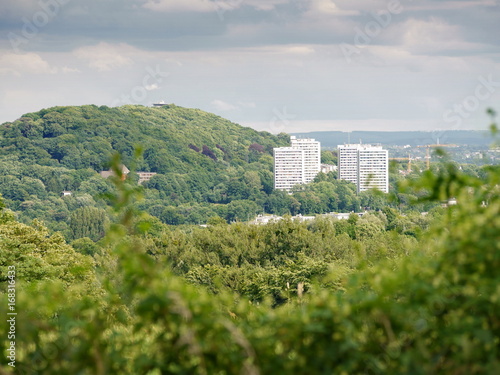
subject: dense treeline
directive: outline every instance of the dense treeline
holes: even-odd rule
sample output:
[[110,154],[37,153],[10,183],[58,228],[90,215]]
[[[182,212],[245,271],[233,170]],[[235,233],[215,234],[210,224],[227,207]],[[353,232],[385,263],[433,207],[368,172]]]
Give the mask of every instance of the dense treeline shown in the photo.
[[286,217],[281,221],[261,226],[238,223],[231,225],[219,224],[204,228],[179,228],[154,232],[146,236],[148,252],[161,263],[169,266],[174,273],[182,276],[194,283],[208,287],[213,293],[226,288],[248,298],[252,301],[257,302],[270,297],[276,305],[288,300],[287,294],[296,294],[296,286],[300,281],[307,292],[312,282],[331,283],[324,278],[335,269],[339,278],[344,277],[360,264],[373,265],[386,258],[396,258],[412,252],[417,243],[417,234],[425,230],[431,221],[440,217],[439,211],[423,217],[419,214],[404,218],[388,208],[387,212],[392,216],[390,222],[385,214],[367,214],[360,218],[353,214],[347,221],[324,217],[305,224]]
[[[487,167],[481,177],[467,176],[452,164],[436,173],[428,172],[412,186],[423,198],[440,202],[455,196],[459,205],[436,209],[427,216],[416,214],[404,216],[389,207],[381,212],[341,221],[324,218],[305,225],[288,219],[264,227],[219,223],[208,228],[170,227],[147,215],[139,217],[131,200],[136,190],[131,182],[116,178],[115,197],[108,198],[116,207],[115,221],[104,241],[78,240],[75,251],[58,235],[50,236],[44,227],[17,223],[10,210],[0,210],[1,285],[6,287],[6,268],[14,263],[18,268],[16,303],[17,318],[15,369],[2,364],[3,373],[57,374],[66,373],[97,374],[119,373],[128,374],[304,374],[336,373],[341,374],[494,374],[500,370],[499,320],[500,294],[498,286],[500,214],[499,167]],[[5,354],[11,344],[2,339],[0,347]],[[4,318],[0,326],[5,333],[8,323]],[[1,294],[1,304],[7,305],[6,293]]]
[[[44,222],[51,231],[59,231],[69,240],[87,237],[95,241],[102,238],[106,224],[113,220],[107,197],[114,192],[113,184],[99,176],[98,172],[108,169],[111,156],[117,152],[122,155],[123,163],[132,170],[158,172],[144,185],[144,198],[137,206],[168,225],[201,224],[222,219],[227,222],[247,221],[261,213],[281,215],[312,215],[333,212],[356,212],[391,207],[403,212],[430,210],[436,203],[419,203],[410,207],[409,202],[415,202],[420,194],[410,191],[400,192],[397,184],[404,178],[395,170],[390,179],[392,197],[367,192],[357,195],[354,184],[337,180],[335,173],[319,174],[313,183],[296,189],[292,195],[273,189],[273,147],[288,145],[290,140],[286,134],[275,136],[240,126],[206,112],[169,105],[161,108],[148,108],[140,106],[129,106],[110,108],[104,106],[56,107],[25,115],[18,120],[0,125],[0,192],[7,207],[15,212],[19,221],[28,224],[36,218]],[[469,175],[485,175],[484,170],[478,167],[463,165]],[[335,163],[336,155],[328,150],[322,153],[322,162]],[[414,163],[414,173],[406,178],[411,179],[421,174],[418,163]],[[128,175],[130,180],[137,181],[139,177],[133,172]],[[137,147],[143,148],[140,157],[135,156]],[[62,191],[70,191],[72,196],[61,196]]]

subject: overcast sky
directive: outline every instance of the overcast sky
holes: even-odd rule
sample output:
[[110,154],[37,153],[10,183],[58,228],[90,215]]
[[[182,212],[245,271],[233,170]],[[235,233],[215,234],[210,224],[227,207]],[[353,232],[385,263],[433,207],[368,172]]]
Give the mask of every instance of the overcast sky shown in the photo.
[[451,1],[421,0],[64,0],[0,0],[0,123],[17,119],[23,114],[52,106],[91,104],[113,106],[128,104],[150,105],[158,101],[210,111],[240,124],[275,133],[327,130],[420,130],[485,129],[489,123],[485,111],[488,106],[500,110],[500,0]]

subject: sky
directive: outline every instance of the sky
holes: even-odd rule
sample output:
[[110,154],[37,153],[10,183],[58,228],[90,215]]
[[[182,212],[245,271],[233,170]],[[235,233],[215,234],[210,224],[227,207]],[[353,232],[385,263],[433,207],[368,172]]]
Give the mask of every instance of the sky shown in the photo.
[[339,130],[344,131],[366,130],[377,131],[427,130],[441,133],[450,130],[486,129],[490,122],[485,109],[492,108],[500,112],[500,0],[451,1],[445,0],[100,0],[2,0],[0,4],[0,123],[16,120],[24,114],[55,106],[94,104],[110,106],[137,104],[148,106],[160,101],[211,112],[237,123],[273,133]]

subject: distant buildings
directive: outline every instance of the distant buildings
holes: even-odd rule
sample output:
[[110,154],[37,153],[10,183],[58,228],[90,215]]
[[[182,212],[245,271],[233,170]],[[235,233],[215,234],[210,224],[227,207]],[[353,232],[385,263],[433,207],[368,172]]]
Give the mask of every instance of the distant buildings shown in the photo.
[[163,101],[159,101],[161,102],[153,103],[153,107],[159,107],[168,106],[168,104]]
[[[361,217],[367,213],[366,210],[365,212],[353,213],[354,212],[348,213],[333,213],[335,212],[313,216],[304,216],[300,214],[290,217],[292,220],[302,222],[312,221],[319,217],[323,217],[327,218],[330,217],[334,218],[338,220],[345,220],[349,219],[351,215],[355,215]],[[250,224],[257,225],[264,225],[281,221],[283,218],[282,216],[274,215],[265,215],[259,214],[254,220],[249,222]]]
[[[107,171],[102,171],[98,173],[104,178],[107,178],[111,177],[115,175],[115,172],[112,170],[105,170]],[[121,165],[120,170],[121,168],[122,176],[123,181],[126,177],[130,172],[130,171],[125,165]]]
[[353,144],[347,145],[338,145],[338,178],[340,179],[349,181],[357,185],[358,177],[358,147],[361,145]]
[[304,172],[303,182],[308,183],[312,182],[321,169],[321,153],[320,142],[314,140],[309,138],[305,139],[296,138],[295,136],[290,136],[291,147],[295,149],[303,150],[304,152],[303,156]]
[[142,184],[142,183],[150,180],[151,178],[152,177],[158,173],[152,172],[136,172],[139,177],[138,184]]
[[[258,215],[254,220],[250,222],[250,224],[259,225],[264,225],[281,221],[283,218],[282,216],[272,215]],[[316,219],[316,217],[314,216],[303,216],[300,214],[291,217],[292,220],[302,222],[311,221]]]
[[338,169],[339,168],[335,165],[331,164],[321,164],[321,172],[326,174],[331,172],[333,171],[337,171]]
[[[138,184],[142,184],[143,182],[148,181],[157,173],[153,172],[150,172],[136,171],[138,172],[134,172],[139,176]],[[99,174],[104,178],[108,178],[115,175],[115,174],[113,170],[109,170],[105,171],[101,171]],[[122,165],[121,168],[122,176],[123,181],[131,171],[124,165]]]
[[338,173],[339,179],[347,180],[356,184],[358,193],[364,191],[374,188],[376,188],[383,192],[388,193],[389,189],[388,178],[388,151],[381,148],[381,146],[357,144],[338,145]]
[[274,148],[274,185],[275,189],[289,191],[296,185],[304,183],[304,151],[290,147]]
[[295,136],[291,136],[291,147],[274,148],[274,185],[275,189],[290,191],[296,185],[312,182],[320,170],[321,166],[320,159],[321,155],[320,150],[320,143],[312,139],[297,139]]

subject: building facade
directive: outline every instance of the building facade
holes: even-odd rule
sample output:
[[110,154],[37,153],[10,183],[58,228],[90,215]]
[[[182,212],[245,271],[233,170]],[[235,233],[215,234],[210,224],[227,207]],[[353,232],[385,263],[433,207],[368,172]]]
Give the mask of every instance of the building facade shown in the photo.
[[381,146],[363,146],[358,151],[358,192],[369,190],[375,188],[385,193],[389,193],[388,168],[388,150],[383,150]]
[[375,188],[385,193],[389,193],[388,168],[388,151],[383,149],[382,146],[356,144],[338,145],[338,163],[339,179],[347,180],[356,184],[358,193]]
[[296,138],[295,136],[291,136],[290,140],[292,148],[304,150],[304,183],[308,183],[312,182],[321,169],[321,157],[320,142],[314,140],[309,138],[305,139]]
[[153,176],[157,174],[158,173],[152,172],[145,172],[139,171],[135,173],[137,173],[139,177],[138,184],[141,184],[145,182],[150,180]]
[[339,168],[335,165],[331,164],[321,164],[321,172],[326,174],[331,172],[333,171],[337,171],[338,169]]
[[349,181],[357,185],[358,177],[358,150],[361,145],[355,144],[348,144],[344,145],[338,145],[338,178],[340,179]]
[[295,185],[304,184],[312,182],[321,169],[321,160],[320,143],[312,139],[299,139],[291,135],[291,147],[274,148],[274,185],[275,189],[290,191]]
[[295,185],[302,184],[304,180],[304,151],[302,150],[290,147],[282,147],[280,148],[274,148],[274,185],[275,189],[290,191]]

